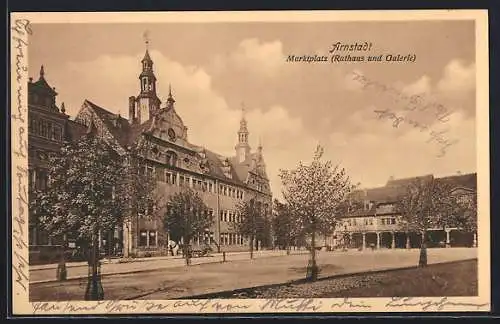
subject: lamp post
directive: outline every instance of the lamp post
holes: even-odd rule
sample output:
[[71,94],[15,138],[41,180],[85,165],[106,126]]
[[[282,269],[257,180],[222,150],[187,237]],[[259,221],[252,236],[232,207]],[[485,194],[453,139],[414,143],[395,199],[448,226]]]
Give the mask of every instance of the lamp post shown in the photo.
[[92,248],[90,254],[88,258],[89,263],[88,266],[88,281],[86,290],[85,295],[85,300],[91,301],[100,300],[104,300],[104,294],[101,279],[101,267],[99,255],[99,247],[98,236],[95,232],[92,239]]

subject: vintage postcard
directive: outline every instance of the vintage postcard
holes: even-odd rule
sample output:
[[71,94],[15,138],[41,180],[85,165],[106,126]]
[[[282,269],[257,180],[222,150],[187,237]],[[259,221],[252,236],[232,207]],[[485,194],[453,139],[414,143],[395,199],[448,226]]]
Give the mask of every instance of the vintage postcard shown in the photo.
[[36,13],[12,13],[11,20],[12,267],[13,311],[19,315],[230,313],[407,312],[490,311],[488,31],[487,10],[437,11],[348,11]]

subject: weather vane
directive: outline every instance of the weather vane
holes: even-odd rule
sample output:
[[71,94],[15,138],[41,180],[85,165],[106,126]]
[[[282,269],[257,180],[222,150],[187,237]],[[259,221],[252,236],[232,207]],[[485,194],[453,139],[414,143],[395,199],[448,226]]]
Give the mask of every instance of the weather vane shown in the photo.
[[244,102],[241,103],[242,118],[244,119],[245,117],[246,112],[246,108]]
[[143,36],[146,46],[147,47],[148,47],[150,39],[149,36],[149,32],[147,29],[145,32],[144,30]]

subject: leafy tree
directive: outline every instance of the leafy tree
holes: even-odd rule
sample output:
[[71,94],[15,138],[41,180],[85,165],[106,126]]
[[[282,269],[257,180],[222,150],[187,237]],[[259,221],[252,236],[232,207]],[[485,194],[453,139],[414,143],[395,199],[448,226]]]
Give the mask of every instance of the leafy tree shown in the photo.
[[452,219],[458,207],[456,198],[452,194],[452,186],[433,178],[419,178],[414,180],[407,186],[405,194],[399,199],[396,206],[402,217],[404,223],[407,230],[421,233],[421,246],[419,260],[419,266],[423,267],[427,266],[427,242],[428,238],[427,231],[430,228],[443,227],[447,226]]
[[[141,219],[151,221],[160,217],[162,211],[165,206],[162,195],[157,189],[157,183],[159,174],[157,174],[148,160],[148,155],[152,149],[151,143],[142,138],[134,145],[129,147],[125,161],[125,172],[120,194],[126,202],[127,210],[124,223],[128,231],[132,231],[131,227],[135,225],[134,245],[138,248],[139,242],[139,223]],[[130,255],[130,241],[124,251],[125,256]]]
[[277,243],[280,248],[285,248],[288,254],[290,254],[290,249],[292,244],[296,244],[301,232],[301,228],[297,228],[293,225],[297,223],[294,218],[295,214],[291,212],[290,206],[286,203],[282,203],[275,199],[273,204],[274,210],[273,224],[274,232]]
[[323,162],[322,158],[324,151],[322,147],[317,146],[312,162],[309,166],[301,162],[295,170],[280,170],[280,175],[283,185],[283,196],[285,200],[289,205],[294,216],[295,223],[292,227],[303,229],[303,232],[311,236],[311,249],[310,247],[311,259],[308,268],[308,279],[317,280],[318,270],[316,262],[316,233],[325,229],[334,230],[338,216],[338,207],[346,198],[353,188],[350,181],[344,169],[337,166],[333,167],[332,162],[328,161]]
[[248,200],[242,201],[236,206],[237,212],[240,217],[240,221],[232,224],[233,228],[240,234],[245,237],[249,238],[249,251],[251,260],[253,257],[254,245],[256,241],[263,238],[264,229],[265,225],[264,214],[255,198]]
[[467,231],[477,232],[477,197],[476,193],[472,194],[467,194],[462,196],[452,195],[456,200],[456,209],[451,220],[451,225],[454,226],[459,227]]
[[[122,164],[119,158],[106,142],[95,136],[93,131],[90,131],[78,141],[63,144],[61,150],[50,157],[48,161],[49,186],[46,190],[35,192],[31,204],[33,211],[37,215],[42,228],[53,236],[74,235],[77,240],[84,243],[83,248],[87,251],[89,265],[92,269],[92,276],[89,280],[89,284],[85,299],[98,299],[103,298],[103,293],[99,292],[100,286],[97,273],[99,260],[99,243],[98,238],[100,233],[114,230],[122,220],[123,204],[119,196],[115,194],[115,190],[120,184],[120,180],[123,176]],[[93,250],[89,253],[90,246]]]
[[164,228],[168,230],[172,236],[176,235],[183,241],[183,253],[186,261],[186,265],[190,265],[190,253],[189,246],[191,240],[204,234],[207,229],[211,227],[214,221],[207,207],[198,193],[188,188],[171,196],[167,205],[167,210],[164,216]]

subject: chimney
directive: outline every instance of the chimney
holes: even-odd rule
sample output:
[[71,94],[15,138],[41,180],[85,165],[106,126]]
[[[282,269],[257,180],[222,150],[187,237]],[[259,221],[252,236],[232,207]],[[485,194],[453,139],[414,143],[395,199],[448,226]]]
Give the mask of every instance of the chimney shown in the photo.
[[129,117],[131,124],[135,124],[137,121],[137,117],[135,103],[135,98],[134,96],[130,96],[129,99]]

